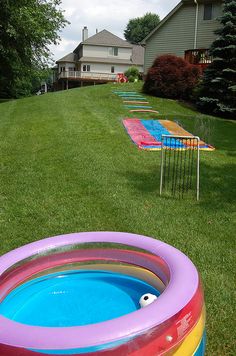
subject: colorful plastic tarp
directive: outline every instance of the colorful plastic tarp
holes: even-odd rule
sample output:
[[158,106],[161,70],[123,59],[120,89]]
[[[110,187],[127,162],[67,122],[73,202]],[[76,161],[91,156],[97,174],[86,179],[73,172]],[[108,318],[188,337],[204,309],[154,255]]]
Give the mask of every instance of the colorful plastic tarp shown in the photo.
[[[161,141],[162,135],[169,135],[190,136],[194,136],[185,130],[181,127],[175,122],[168,120],[152,120],[136,119],[138,118],[133,119],[127,118],[123,120],[123,124],[127,131],[131,139],[140,149],[147,150],[161,150]],[[200,139],[199,146],[199,150],[204,150],[213,151],[214,147],[206,143]],[[171,148],[186,149],[189,147],[181,142],[180,141],[177,147],[175,142],[175,147],[168,147]]]

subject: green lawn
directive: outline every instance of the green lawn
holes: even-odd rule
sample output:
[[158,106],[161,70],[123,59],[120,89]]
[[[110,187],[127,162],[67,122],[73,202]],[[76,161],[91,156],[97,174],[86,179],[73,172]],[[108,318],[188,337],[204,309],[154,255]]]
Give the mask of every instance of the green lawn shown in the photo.
[[139,85],[124,84],[120,86],[113,84],[77,89],[0,103],[0,227],[1,235],[0,254],[27,243],[46,237],[71,232],[105,230],[132,232],[157,238],[173,245],[188,255],[200,271],[204,284],[207,309],[207,355],[236,355],[234,331],[235,327],[235,244],[236,150],[235,146],[236,126],[234,122],[203,115],[175,101],[150,97],[150,103],[160,111],[159,118],[176,119],[188,130],[216,147],[215,152],[201,152],[200,202],[189,199],[159,198],[160,152],[152,151],[141,151],[131,142],[122,125],[122,118],[129,116],[120,98],[112,93],[116,88],[122,90],[139,90]]

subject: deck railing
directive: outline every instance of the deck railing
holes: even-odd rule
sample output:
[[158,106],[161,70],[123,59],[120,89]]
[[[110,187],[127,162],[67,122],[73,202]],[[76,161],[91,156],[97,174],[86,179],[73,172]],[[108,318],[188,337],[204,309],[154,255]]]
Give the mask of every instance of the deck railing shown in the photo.
[[209,53],[209,49],[191,49],[193,50],[189,50],[185,51],[185,60],[192,64],[198,65],[205,66],[212,62],[212,57]]
[[60,73],[59,72],[58,79],[65,79],[84,80],[88,79],[86,80],[111,81],[115,81],[116,79],[116,74],[110,73],[89,72],[74,71],[64,71]]

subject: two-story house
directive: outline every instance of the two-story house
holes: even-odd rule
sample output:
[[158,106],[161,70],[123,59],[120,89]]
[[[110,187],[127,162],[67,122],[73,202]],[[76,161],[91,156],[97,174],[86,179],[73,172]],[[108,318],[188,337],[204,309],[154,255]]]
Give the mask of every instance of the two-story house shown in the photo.
[[145,46],[144,69],[144,73],[147,73],[148,69],[152,66],[153,62],[157,56],[164,54],[173,54],[184,58],[191,63],[204,66],[211,61],[208,50],[211,44],[216,37],[214,32],[219,26],[217,19],[222,13],[222,0],[182,0],[158,25],[141,43]]
[[140,73],[143,73],[144,53],[144,48],[138,45],[134,45],[120,38],[106,30],[103,30],[88,38],[88,30],[85,26],[82,31],[82,42],[76,47],[74,51],[57,61],[57,72],[56,83],[57,89],[67,89],[73,87],[81,86],[85,83],[90,83],[94,84],[99,83],[104,83],[117,80],[118,74],[123,73],[132,66],[136,66],[139,70]]

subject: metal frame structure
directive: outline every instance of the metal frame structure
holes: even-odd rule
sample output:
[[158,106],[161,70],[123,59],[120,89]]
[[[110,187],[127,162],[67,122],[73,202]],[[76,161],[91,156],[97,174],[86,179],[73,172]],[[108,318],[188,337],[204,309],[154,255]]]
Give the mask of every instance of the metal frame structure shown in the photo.
[[[194,168],[193,164],[194,160],[194,151],[197,151],[196,164],[196,197],[199,201],[199,193],[200,189],[199,185],[200,179],[200,157],[199,144],[200,140],[198,136],[190,136],[168,135],[162,135],[161,148],[161,162],[160,185],[160,194],[162,196],[163,188],[166,184],[172,173],[172,181],[171,190],[174,195],[176,191],[178,183],[179,189],[179,194],[183,195],[187,191],[192,188],[192,176]],[[173,151],[173,158],[171,162],[171,154]],[[168,151],[168,158],[165,152]],[[169,145],[167,144],[169,139]]]

